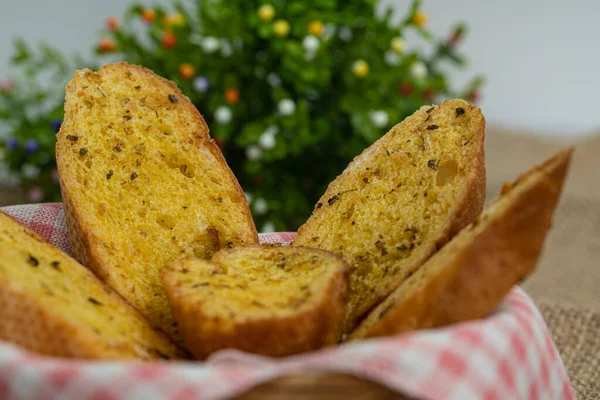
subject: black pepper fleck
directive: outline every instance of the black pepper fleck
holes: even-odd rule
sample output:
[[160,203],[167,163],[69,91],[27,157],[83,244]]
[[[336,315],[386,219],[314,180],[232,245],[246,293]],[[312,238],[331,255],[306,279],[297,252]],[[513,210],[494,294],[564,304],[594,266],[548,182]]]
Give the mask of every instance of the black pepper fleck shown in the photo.
[[316,208],[321,208],[323,204],[320,202],[318,204],[317,202]]
[[141,86],[137,85],[139,86],[135,86],[134,88],[139,90],[140,88],[141,90]]
[[112,149],[117,152],[121,152],[122,150],[121,146],[119,145],[121,144],[118,144]]
[[201,283],[197,283],[193,285],[192,284],[192,288],[196,288],[206,286],[210,286],[210,283],[208,282],[199,282]]
[[28,264],[34,267],[36,267],[40,264],[39,263],[38,259],[29,254],[27,261]]
[[114,171],[113,170],[109,170],[108,174],[106,174],[106,179],[109,180],[110,180],[114,173]]
[[131,175],[130,179],[133,180],[137,178],[138,176],[139,175],[135,172],[134,171]]
[[457,117],[464,114],[465,112],[464,108],[460,107],[455,109]]
[[83,156],[87,154],[88,153],[88,149],[84,147],[83,147],[79,149],[79,155]]
[[335,194],[337,195],[335,195],[328,199],[328,204],[331,205],[336,201],[339,199],[339,195]]
[[60,262],[58,261],[53,261],[52,260],[51,265],[54,269],[60,270]]
[[78,136],[72,135],[67,135],[67,139],[71,141],[76,142],[78,141]]
[[103,304],[94,298],[93,297],[89,297],[88,300],[91,303],[95,305],[102,306]]
[[169,94],[168,97],[171,103],[176,103],[174,104],[178,103],[178,99],[174,96],[175,95]]
[[435,170],[439,169],[438,168],[437,164],[437,160],[435,159],[430,159],[427,164],[429,168],[431,168]]
[[427,128],[425,129],[430,130],[435,130],[439,129],[439,126],[435,124],[434,124],[427,126]]

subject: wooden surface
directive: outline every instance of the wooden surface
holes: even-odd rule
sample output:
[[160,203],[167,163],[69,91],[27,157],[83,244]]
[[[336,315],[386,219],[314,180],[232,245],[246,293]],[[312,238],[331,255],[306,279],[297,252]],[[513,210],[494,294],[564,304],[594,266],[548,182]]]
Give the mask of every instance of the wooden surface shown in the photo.
[[343,399],[347,400],[358,399],[409,399],[399,395],[380,385],[348,375],[338,374],[307,374],[281,378],[256,387],[235,399],[244,400],[256,400],[260,399],[275,400],[289,400],[312,399],[320,400],[331,399]]

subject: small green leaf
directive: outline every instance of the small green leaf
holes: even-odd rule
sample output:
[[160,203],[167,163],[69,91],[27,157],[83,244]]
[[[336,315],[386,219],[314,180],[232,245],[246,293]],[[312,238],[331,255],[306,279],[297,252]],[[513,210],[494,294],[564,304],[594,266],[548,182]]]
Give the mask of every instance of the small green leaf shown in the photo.
[[31,54],[31,50],[25,41],[21,38],[16,38],[13,43],[14,48],[13,51],[13,55],[11,59],[12,63],[18,64],[22,63],[30,59]]

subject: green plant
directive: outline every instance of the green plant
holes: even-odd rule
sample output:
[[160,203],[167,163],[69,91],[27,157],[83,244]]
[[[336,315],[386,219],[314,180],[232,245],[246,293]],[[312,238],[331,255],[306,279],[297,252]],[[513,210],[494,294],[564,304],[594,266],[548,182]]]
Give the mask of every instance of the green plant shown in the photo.
[[[215,138],[249,198],[257,226],[263,230],[294,230],[309,216],[313,206],[328,184],[357,154],[421,105],[450,97],[461,97],[475,101],[482,79],[477,77],[462,92],[451,88],[439,61],[450,61],[458,67],[466,63],[455,47],[465,34],[465,25],[457,25],[447,38],[436,38],[425,28],[426,16],[420,9],[420,1],[414,1],[401,22],[392,27],[389,12],[381,18],[375,16],[375,0],[311,0],[295,2],[231,0],[195,1],[194,6],[172,0],[172,8],[133,6],[125,13],[121,25],[115,17],[108,18],[106,31],[96,47],[96,57],[90,62],[79,60],[70,63],[57,51],[44,45],[36,54],[23,42],[17,42],[14,64],[28,78],[27,84],[17,80],[12,88],[0,90],[0,121],[8,134],[2,144],[5,163],[19,175],[22,185],[28,188],[32,201],[59,199],[54,160],[54,135],[62,116],[63,87],[75,67],[94,66],[117,59],[143,65],[176,82],[203,114]],[[430,56],[408,45],[403,37],[412,30],[433,49]],[[46,87],[40,83],[49,75],[61,85]],[[44,110],[32,116],[25,112],[29,109]]]

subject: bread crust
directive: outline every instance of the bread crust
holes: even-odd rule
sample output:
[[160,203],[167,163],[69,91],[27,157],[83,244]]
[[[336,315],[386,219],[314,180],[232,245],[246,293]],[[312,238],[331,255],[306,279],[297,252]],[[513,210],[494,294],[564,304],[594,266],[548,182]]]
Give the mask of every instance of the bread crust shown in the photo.
[[[232,348],[268,356],[278,357],[305,352],[336,344],[340,339],[348,286],[348,266],[339,255],[323,250],[300,247],[295,247],[292,251],[308,251],[312,254],[320,254],[336,259],[339,267],[318,299],[317,303],[311,309],[285,316],[262,317],[238,322],[231,328],[226,327],[217,320],[206,316],[197,303],[189,302],[178,294],[178,288],[174,280],[168,279],[168,273],[189,265],[184,259],[167,264],[163,269],[161,274],[169,300],[187,346],[197,359],[203,360],[216,351],[227,348]],[[234,249],[227,251],[221,251],[215,255],[212,262],[227,264],[228,253],[234,253],[245,249]],[[276,249],[285,252],[292,250],[289,246]],[[253,249],[261,246],[248,246]]]
[[[477,127],[471,141],[477,145],[474,149],[466,178],[466,187],[464,194],[452,208],[447,217],[446,221],[434,235],[429,238],[427,242],[422,244],[417,252],[411,255],[411,261],[406,268],[407,275],[396,275],[396,279],[388,281],[386,286],[376,293],[374,301],[358,303],[355,310],[348,309],[344,331],[348,333],[354,329],[365,315],[382,301],[409,275],[415,271],[429,259],[436,251],[442,247],[457,233],[464,227],[475,220],[484,208],[486,195],[486,178],[484,142],[485,136],[485,121],[478,108],[460,100],[450,100],[440,103],[439,107],[449,107],[453,109],[461,106],[469,112],[478,112]],[[340,188],[347,180],[351,179],[350,173],[384,146],[382,138],[371,145],[353,160],[344,171],[334,181],[330,183],[325,193],[316,204],[326,204],[336,193],[340,192]],[[314,246],[310,241],[311,237],[318,235],[319,230],[323,225],[323,218],[332,220],[336,217],[335,211],[329,212],[327,208],[317,206],[308,221],[299,228],[297,236],[292,245],[301,245]],[[351,254],[341,253],[349,264],[353,262]],[[386,136],[399,131],[401,123],[390,130]],[[383,225],[388,225],[394,221],[379,221]]]
[[454,323],[480,318],[490,313],[514,285],[529,276],[536,266],[559,199],[573,149],[566,149],[556,154],[541,165],[524,173],[513,183],[507,185],[498,199],[487,209],[474,226],[467,227],[422,267],[424,272],[430,265],[438,264],[441,268],[427,277],[426,284],[411,294],[403,296],[402,285],[374,310],[350,336],[349,340],[389,335],[420,329],[435,328]]
[[[18,280],[8,278],[6,272],[16,260],[5,258],[0,263],[0,325],[0,338],[34,352],[50,356],[77,358],[133,360],[172,358],[185,358],[186,354],[178,349],[161,333],[153,331],[149,324],[128,304],[117,294],[107,287],[91,272],[53,246],[33,231],[23,226],[12,217],[0,212],[0,228],[20,227],[28,237],[25,241],[30,241],[43,249],[43,254],[46,258],[59,261],[61,268],[77,269],[86,279],[85,283],[90,287],[94,286],[104,288],[103,296],[120,305],[120,309],[113,309],[114,313],[126,313],[134,323],[144,327],[146,336],[139,335],[126,341],[115,342],[82,329],[85,324],[75,315],[70,314],[67,309],[58,309],[45,303],[43,297],[31,292]],[[52,288],[51,282],[41,281]],[[24,247],[34,247],[30,244]]]
[[[101,223],[92,216],[82,211],[86,199],[80,192],[73,172],[69,164],[69,144],[66,136],[70,134],[68,120],[57,134],[56,155],[60,184],[69,236],[74,256],[79,262],[93,270],[101,278],[118,291],[132,304],[148,317],[152,324],[180,342],[179,334],[172,324],[171,316],[159,317],[149,315],[140,305],[148,301],[138,297],[134,299],[119,277],[114,258],[115,249],[109,249],[104,245],[107,238],[101,234]],[[237,211],[241,213],[244,224],[238,232],[248,245],[258,243],[258,235],[244,192],[229,167],[216,143],[210,138],[208,127],[201,114],[174,83],[156,75],[151,71],[143,67],[122,62],[102,66],[97,73],[87,70],[77,71],[73,79],[67,86],[67,93],[75,91],[77,87],[76,80],[79,76],[88,79],[97,79],[106,73],[124,71],[128,73],[135,72],[141,74],[154,89],[159,91],[164,98],[173,95],[178,99],[177,106],[182,108],[184,113],[191,118],[197,129],[194,133],[202,137],[202,146],[214,156],[221,168],[224,176],[228,181],[226,186],[235,190],[238,207]],[[164,293],[160,293],[156,301],[162,300],[165,306],[161,312],[165,315],[170,314]],[[148,308],[157,309],[157,305]]]

